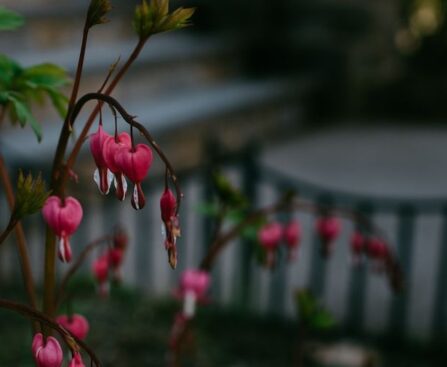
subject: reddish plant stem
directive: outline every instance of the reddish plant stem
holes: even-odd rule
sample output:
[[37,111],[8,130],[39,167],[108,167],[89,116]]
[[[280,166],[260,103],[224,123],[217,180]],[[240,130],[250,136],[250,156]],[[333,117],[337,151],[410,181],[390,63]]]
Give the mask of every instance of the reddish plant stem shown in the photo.
[[[29,303],[33,308],[37,308],[37,300],[34,281],[29,254],[24,231],[22,224],[19,221],[14,228],[21,266],[23,280]],[[0,154],[0,178],[6,194],[7,201],[11,211],[13,211],[15,200],[12,183],[3,158]],[[39,329],[39,325],[37,323],[33,323],[33,331],[35,332]]]
[[56,305],[59,306],[62,300],[63,295],[70,279],[76,273],[92,250],[101,245],[105,242],[111,241],[113,237],[108,235],[106,235],[99,238],[91,243],[85,247],[77,259],[66,273],[61,282],[56,296]]
[[[66,169],[69,170],[73,168],[75,164],[78,155],[87,136],[89,131],[97,116],[103,103],[101,101],[94,109],[91,113],[78,138],[67,160]],[[103,95],[110,95],[134,62],[137,59],[147,40],[148,39],[140,39],[136,46],[129,57],[124,65],[120,69],[115,77],[105,91]]]
[[30,319],[35,320],[58,332],[62,337],[69,348],[73,351],[78,351],[80,347],[89,355],[92,361],[96,366],[100,367],[101,363],[92,350],[87,345],[72,334],[67,330],[55,322],[45,314],[34,309],[28,306],[15,302],[7,300],[0,299],[0,307],[23,315]]
[[[61,176],[60,172],[62,167],[66,149],[72,129],[70,123],[70,118],[78,93],[81,79],[87,43],[89,28],[86,23],[84,27],[80,51],[75,78],[67,113],[60,135],[53,162],[51,177],[51,183],[50,187],[54,195],[61,196],[63,199],[64,193],[65,183],[60,181]],[[45,314],[52,318],[54,317],[55,307],[54,299],[55,283],[56,243],[56,239],[54,234],[48,226],[46,226],[45,256],[44,269],[44,291],[43,310]],[[51,330],[44,329],[45,335],[51,334]]]

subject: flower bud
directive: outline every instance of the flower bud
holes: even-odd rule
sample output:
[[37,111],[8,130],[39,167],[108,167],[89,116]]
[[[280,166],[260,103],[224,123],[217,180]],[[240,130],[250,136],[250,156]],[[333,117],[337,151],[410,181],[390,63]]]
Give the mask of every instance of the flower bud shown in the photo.
[[61,315],[56,318],[56,322],[61,325],[79,339],[81,340],[85,339],[88,333],[89,329],[89,324],[87,320],[84,316],[78,314],[74,314],[70,316],[66,315]]
[[39,333],[34,336],[32,344],[32,350],[34,359],[36,363],[37,367],[61,367],[63,360],[63,352],[61,347],[58,341],[53,337],[47,337],[45,341],[43,334]]

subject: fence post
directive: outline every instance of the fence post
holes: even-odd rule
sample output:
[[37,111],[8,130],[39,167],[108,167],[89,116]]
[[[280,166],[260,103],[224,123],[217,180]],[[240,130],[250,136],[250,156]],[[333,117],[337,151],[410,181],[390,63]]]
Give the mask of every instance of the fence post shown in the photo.
[[444,264],[447,259],[447,204],[442,211],[442,222],[441,245],[438,261],[438,275],[436,283],[436,291],[434,301],[434,307],[432,319],[432,339],[437,342],[441,341],[446,338],[447,308],[447,287],[445,283],[447,276],[447,266]]
[[[254,142],[250,142],[244,152],[242,168],[243,191],[248,200],[249,204],[252,208],[256,207],[258,196],[258,184],[260,176],[258,159],[259,155],[259,146]],[[252,244],[250,241],[242,240],[241,243],[242,248],[241,253],[241,267],[240,296],[241,304],[244,307],[248,307],[250,294],[249,293],[251,284]]]
[[389,333],[393,336],[401,337],[405,329],[408,312],[409,297],[412,262],[414,233],[414,223],[415,211],[413,207],[407,205],[401,207],[398,212],[398,234],[397,255],[401,265],[405,281],[405,286],[403,292],[400,294],[394,295],[389,316]]

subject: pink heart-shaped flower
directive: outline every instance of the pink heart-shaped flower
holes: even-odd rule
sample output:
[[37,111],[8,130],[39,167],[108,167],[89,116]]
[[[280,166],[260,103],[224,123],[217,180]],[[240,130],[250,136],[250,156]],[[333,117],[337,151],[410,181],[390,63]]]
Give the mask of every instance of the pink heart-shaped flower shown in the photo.
[[34,359],[38,367],[61,367],[63,360],[63,352],[61,347],[58,341],[53,337],[48,337],[44,340],[43,334],[39,333],[34,336],[32,344],[32,350]]
[[56,318],[56,322],[63,326],[66,329],[72,333],[73,335],[82,340],[86,338],[87,335],[90,328],[87,319],[83,316],[78,314],[74,314],[70,316],[66,315],[61,315]]
[[150,147],[144,144],[139,144],[133,148],[123,148],[116,152],[115,159],[116,164],[121,170],[132,182],[137,183],[141,182],[146,176],[151,166],[153,158],[152,149],[151,151]]
[[84,365],[81,355],[79,353],[75,353],[73,356],[72,360],[69,363],[68,367],[85,367],[85,363]]

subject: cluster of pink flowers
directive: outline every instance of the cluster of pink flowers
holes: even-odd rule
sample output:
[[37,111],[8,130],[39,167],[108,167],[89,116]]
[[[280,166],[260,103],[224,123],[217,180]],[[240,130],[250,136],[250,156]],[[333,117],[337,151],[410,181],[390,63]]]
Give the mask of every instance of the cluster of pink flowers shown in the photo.
[[391,252],[386,242],[379,238],[375,237],[368,237],[364,235],[359,231],[355,231],[352,235],[350,245],[354,264],[359,264],[363,258],[366,258],[373,262],[374,265],[377,270],[383,270],[385,267],[387,262],[391,260]]
[[[62,349],[57,339],[51,336],[46,338],[40,332],[34,336],[32,344],[32,351],[35,362],[37,367],[61,367],[63,362],[63,358],[64,358]],[[72,352],[72,357],[69,362],[68,367],[86,367],[79,352]]]
[[114,136],[109,135],[100,124],[96,133],[92,134],[90,138],[90,149],[97,167],[94,174],[94,179],[101,193],[108,194],[112,180],[114,184],[116,196],[120,200],[124,200],[127,192],[127,182],[125,176],[134,183],[134,188],[131,201],[133,207],[138,210],[145,206],[145,197],[141,187],[141,183],[147,175],[152,163],[153,157],[151,148],[144,144],[139,144],[134,146],[131,138],[128,133],[123,132]]
[[112,246],[105,251],[93,262],[92,271],[94,277],[98,285],[99,294],[102,296],[107,296],[109,292],[109,288],[110,274],[114,281],[121,281],[121,267],[123,263],[125,254],[128,244],[128,238],[126,233],[122,229],[117,229],[114,234]]
[[286,245],[288,252],[288,259],[291,260],[296,259],[299,246],[301,239],[301,226],[297,220],[292,220],[283,226],[278,222],[272,222],[265,225],[258,231],[258,240],[260,244],[266,251],[266,265],[271,268],[275,266],[276,262],[277,251],[282,241]]

